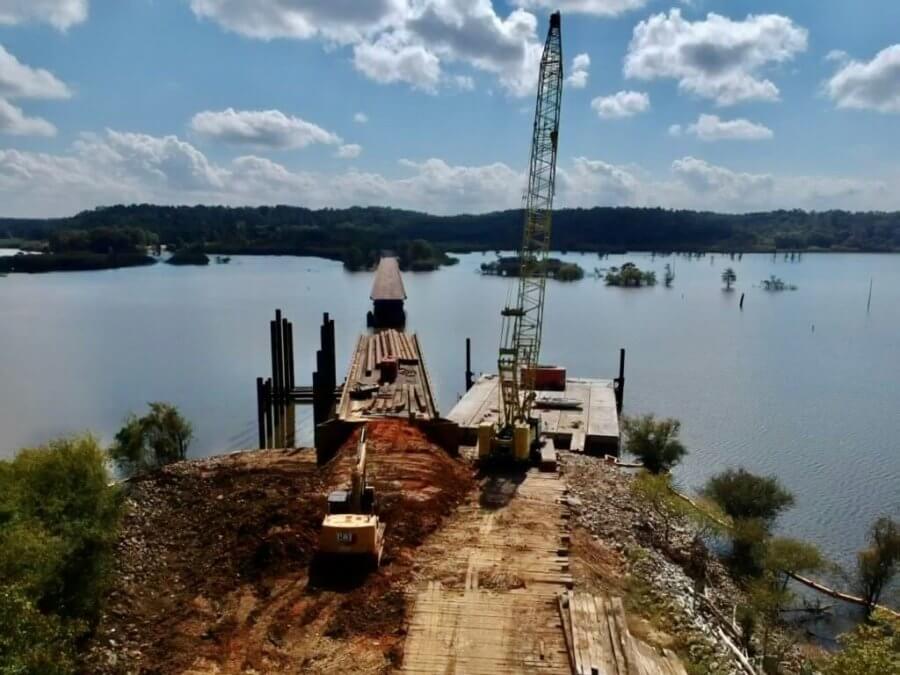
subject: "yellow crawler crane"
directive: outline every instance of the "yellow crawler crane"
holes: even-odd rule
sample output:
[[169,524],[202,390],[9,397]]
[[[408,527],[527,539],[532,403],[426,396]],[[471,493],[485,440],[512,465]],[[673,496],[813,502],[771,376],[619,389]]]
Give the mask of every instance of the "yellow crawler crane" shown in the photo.
[[563,80],[563,64],[560,13],[555,11],[550,17],[549,28],[540,64],[527,189],[524,195],[524,222],[522,242],[518,252],[520,266],[516,294],[502,311],[502,324],[498,363],[502,417],[496,430],[486,426],[479,434],[479,456],[484,459],[491,457],[526,462],[530,460],[540,438],[539,420],[532,415],[535,393],[535,377],[538,367],[542,333],[556,168]]
[[358,563],[371,569],[377,569],[380,564],[384,546],[385,524],[381,522],[375,512],[375,489],[367,483],[366,427],[363,427],[357,447],[356,462],[352,471],[350,488],[332,491],[328,497],[328,512],[323,521],[319,539],[319,558]]

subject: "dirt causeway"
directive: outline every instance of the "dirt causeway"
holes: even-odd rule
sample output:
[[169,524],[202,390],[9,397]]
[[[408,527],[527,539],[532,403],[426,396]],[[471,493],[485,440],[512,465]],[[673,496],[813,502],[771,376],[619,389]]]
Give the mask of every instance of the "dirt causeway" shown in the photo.
[[312,450],[262,450],[176,464],[128,484],[129,507],[119,542],[111,597],[84,664],[85,673],[378,673],[390,671],[402,658],[406,589],[412,575],[414,550],[471,491],[475,483],[471,469],[430,442],[419,430],[399,419],[368,424],[369,481],[375,484],[380,516],[388,523],[384,561],[379,571],[366,577],[337,569],[309,578],[328,490],[348,484],[358,437],[350,437],[330,464],[318,468]]

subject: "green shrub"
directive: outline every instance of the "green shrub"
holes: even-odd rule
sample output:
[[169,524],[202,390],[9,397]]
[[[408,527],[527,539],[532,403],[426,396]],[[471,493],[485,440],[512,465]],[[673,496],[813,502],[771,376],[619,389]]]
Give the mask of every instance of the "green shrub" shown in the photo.
[[133,414],[128,416],[123,427],[116,435],[114,444],[110,449],[110,455],[122,471],[128,474],[154,469],[175,462],[184,460],[193,435],[192,425],[182,417],[176,407],[167,403],[155,402],[150,404],[150,413],[140,418]]
[[671,418],[657,420],[653,415],[627,418],[622,422],[625,435],[625,450],[639,458],[649,472],[656,474],[670,471],[687,454],[687,450],[678,438],[680,430],[680,421]]
[[0,673],[7,675],[67,675],[74,671],[71,637],[59,619],[53,615],[40,612],[24,593],[14,587],[5,587],[0,590]]
[[106,467],[106,456],[94,437],[86,435],[52,441],[43,447],[21,450],[12,461],[0,462],[0,630],[0,673],[31,674],[72,672],[73,643],[85,634],[98,619],[105,591],[122,508],[121,493],[111,483]]

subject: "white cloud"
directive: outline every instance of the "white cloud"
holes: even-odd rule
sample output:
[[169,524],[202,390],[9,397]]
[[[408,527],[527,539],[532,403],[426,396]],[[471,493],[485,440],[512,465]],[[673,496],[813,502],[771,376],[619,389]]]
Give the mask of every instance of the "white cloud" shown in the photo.
[[229,108],[221,112],[205,111],[197,114],[192,118],[191,125],[192,130],[205,137],[237,145],[276,149],[292,149],[303,148],[315,143],[328,144],[338,144],[343,141],[339,136],[316,125],[294,116],[289,116],[277,110],[253,111],[239,111]]
[[524,95],[533,91],[537,78],[537,70],[542,46],[537,39],[537,18],[524,10],[514,10],[505,19],[497,14],[490,0],[425,0],[413,6],[403,27],[394,32],[395,36],[405,36],[446,61],[466,63],[474,68],[495,74],[503,88],[513,95]]
[[31,118],[26,116],[21,109],[0,98],[0,133],[24,136],[55,136],[57,131],[54,125],[41,118]]
[[[160,137],[107,130],[104,134],[85,134],[64,156],[0,149],[0,203],[6,216],[43,216],[66,215],[102,204],[128,203],[258,205],[263,204],[294,204],[313,208],[378,205],[426,211],[439,214],[472,213],[519,207],[525,180],[524,172],[499,162],[477,166],[452,165],[438,157],[420,161],[402,160],[397,177],[355,170],[329,173],[293,169],[266,158],[249,155],[221,163],[213,162],[194,146],[173,136]],[[560,164],[557,206],[632,205],[742,212],[778,208],[900,209],[900,176],[879,180],[841,177],[783,176],[739,172],[688,156],[676,161],[664,176],[652,176],[639,167],[622,167],[597,159],[581,157]]]
[[849,60],[849,55],[846,51],[840,50],[835,49],[828,52],[825,57],[825,60],[831,62],[843,63]]
[[339,147],[336,156],[342,159],[354,159],[359,157],[362,152],[362,147],[357,144],[344,144]]
[[579,89],[584,88],[587,84],[589,75],[590,59],[588,53],[581,53],[576,56],[572,62],[571,72],[566,79],[566,84],[573,88]]
[[740,22],[712,13],[703,20],[692,22],[684,19],[679,9],[675,8],[642,21],[635,27],[625,60],[625,76],[647,80],[669,78],[678,80],[680,89],[714,101],[722,107],[743,101],[754,100],[774,101],[779,99],[779,88],[760,73],[767,67],[789,61],[797,54],[806,50],[808,32],[787,17],[776,15],[750,15]]
[[191,0],[191,8],[198,17],[213,20],[227,29],[248,37],[269,40],[277,38],[307,39],[317,37],[345,44],[356,42],[378,30],[396,24],[409,9],[405,0]]
[[354,116],[354,122],[361,124],[366,124],[369,120],[368,116],[362,112],[357,112]]
[[598,160],[593,160],[583,157],[577,157],[573,159],[571,168],[561,168],[559,173],[560,181],[560,195],[565,205],[572,207],[590,207],[599,205],[616,206],[634,204],[638,196],[639,180],[629,170]]
[[88,10],[88,0],[0,0],[0,25],[13,25],[29,22],[43,22],[51,24],[56,28],[63,31],[74,25],[82,22],[87,18]]
[[530,94],[534,89],[542,44],[536,33],[538,23],[535,15],[517,8],[504,17],[498,14],[491,0],[265,0],[191,0],[191,7],[197,16],[217,22],[227,29],[258,39],[288,38],[324,40],[327,44],[353,45],[353,64],[367,77],[381,83],[405,83],[434,94],[443,84],[459,88],[459,77],[443,77],[443,63],[462,63],[469,67],[494,74],[507,92],[516,96]]
[[435,93],[441,78],[441,70],[440,59],[422,45],[405,42],[403,38],[395,34],[385,34],[376,41],[357,44],[354,48],[354,63],[357,69],[374,81],[384,84],[401,82],[409,84],[418,89],[431,93]]
[[771,175],[734,172],[726,168],[710,164],[703,160],[688,156],[673,163],[671,169],[674,175],[695,193],[711,195],[721,203],[736,203],[745,202],[752,198],[763,198],[773,190],[774,180]]
[[873,60],[868,62],[850,61],[843,65],[826,83],[826,91],[839,108],[868,109],[886,113],[900,113],[900,44],[895,44],[880,51]]
[[67,86],[46,69],[33,68],[22,63],[0,44],[0,97],[11,98],[56,99],[70,97],[71,93]]
[[[704,141],[737,140],[753,141],[771,139],[774,134],[768,127],[742,118],[731,120],[724,120],[715,115],[701,114],[696,122],[687,126],[686,132]],[[678,135],[682,132],[680,125],[674,125],[678,130],[671,135]]]
[[631,91],[620,91],[610,96],[593,98],[591,106],[602,119],[615,119],[629,117],[647,111],[650,107],[650,100],[647,93]]
[[242,156],[221,164],[213,163],[200,150],[174,136],[159,137],[108,130],[103,134],[85,134],[65,156],[0,149],[0,202],[5,216],[39,216],[66,215],[102,204],[149,202],[167,204],[295,204],[315,208],[360,205],[387,205],[439,213],[477,212],[520,206],[524,175],[500,163],[477,166],[453,166],[436,157],[420,162],[401,160],[399,178],[351,170],[334,174],[293,170],[263,157]]
[[639,9],[645,6],[649,0],[513,0],[514,4],[522,7],[546,10],[560,10],[563,14],[576,13],[589,14],[599,16],[616,16],[632,10]]
[[451,80],[454,86],[461,91],[473,91],[475,88],[475,80],[470,76],[454,75]]
[[677,124],[674,124],[669,127],[668,132],[670,136],[676,137],[680,137],[683,133],[683,129],[681,125]]

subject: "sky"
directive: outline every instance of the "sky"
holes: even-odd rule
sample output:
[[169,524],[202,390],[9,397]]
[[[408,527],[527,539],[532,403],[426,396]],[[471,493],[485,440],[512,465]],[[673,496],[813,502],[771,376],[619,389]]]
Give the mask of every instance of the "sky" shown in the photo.
[[780,208],[872,210],[900,210],[900,2],[893,0],[375,0],[0,0],[0,216],[31,217],[63,216],[104,205],[128,203],[261,205],[290,204],[314,208],[379,205],[453,215],[520,207],[529,150],[538,64],[551,10],[561,9],[565,66],[556,201],[557,207],[646,206],[740,212]]

